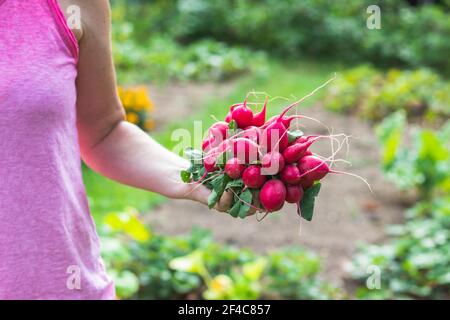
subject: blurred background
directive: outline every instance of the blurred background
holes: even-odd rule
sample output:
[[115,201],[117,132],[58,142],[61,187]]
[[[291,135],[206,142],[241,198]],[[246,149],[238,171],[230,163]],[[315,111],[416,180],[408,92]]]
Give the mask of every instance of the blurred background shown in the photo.
[[[170,201],[160,196],[114,183],[83,167],[91,207],[102,239],[102,250],[109,272],[116,282],[118,296],[123,299],[405,299],[427,299],[450,298],[450,83],[450,36],[449,1],[404,1],[220,0],[112,0],[114,56],[117,70],[120,96],[127,111],[128,120],[140,126],[166,147],[171,148],[179,142],[172,140],[172,132],[179,127],[194,131],[194,121],[202,121],[204,130],[217,119],[224,118],[231,104],[241,102],[249,91],[265,92],[270,96],[269,114],[276,114],[283,107],[312,91],[336,73],[337,80],[297,108],[297,112],[319,119],[336,132],[351,135],[347,171],[363,176],[372,185],[373,193],[359,180],[347,176],[331,175],[324,180],[312,222],[300,221],[294,206],[289,206],[259,222],[253,217],[243,220],[212,212],[200,205],[184,201]],[[302,124],[306,133],[328,134],[320,124],[305,120]],[[314,152],[329,154],[329,142],[315,146]]]

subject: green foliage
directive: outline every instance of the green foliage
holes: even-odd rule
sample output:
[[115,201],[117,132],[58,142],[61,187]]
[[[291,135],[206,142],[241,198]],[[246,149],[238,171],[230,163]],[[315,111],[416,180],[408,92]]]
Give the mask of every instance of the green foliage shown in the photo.
[[321,266],[320,259],[314,254],[308,251],[298,248],[288,248],[273,252],[268,256],[269,264],[267,268],[267,290],[268,298],[283,299],[327,299],[340,297],[341,293],[335,288],[318,278],[317,274],[320,270]]
[[132,22],[136,29],[136,36],[141,41],[158,33],[163,33],[175,38],[183,44],[206,38],[211,38],[231,44],[241,44],[249,47],[266,50],[283,58],[290,57],[322,57],[353,62],[371,61],[381,66],[397,65],[414,67],[427,66],[447,74],[450,70],[448,55],[450,48],[448,37],[450,30],[450,20],[445,6],[427,5],[411,6],[405,1],[384,0],[377,3],[381,8],[381,30],[371,30],[366,27],[367,7],[373,3],[368,0],[334,1],[318,0],[286,1],[268,0],[162,0],[158,1],[134,1],[123,9],[130,15],[137,18]]
[[384,73],[366,65],[345,71],[330,87],[324,104],[328,109],[340,112],[353,113],[370,120],[380,120],[396,110],[404,110],[410,118],[423,117],[430,120],[434,120],[438,117],[450,117],[450,97],[448,91],[448,82],[442,81],[438,75],[426,69],[421,69],[409,71],[403,71],[392,69]]
[[[320,261],[314,254],[299,248],[284,250],[264,256],[259,255],[247,249],[239,249],[215,243],[208,232],[196,229],[188,236],[169,237],[155,234],[137,220],[135,210],[109,214],[100,231],[102,235],[102,254],[106,262],[110,274],[115,280],[119,298],[157,299],[190,298],[221,299],[247,299],[270,298],[303,299],[334,298],[339,296],[339,291],[319,279]],[[124,222],[123,226],[118,222]],[[144,234],[143,229],[148,230]]]
[[313,186],[305,190],[304,194],[300,203],[300,206],[301,216],[308,221],[311,221],[313,216],[315,203],[315,198],[317,197],[321,187],[321,183],[315,183]]
[[[205,174],[205,170],[202,160],[204,156],[201,151],[190,148],[185,149],[185,156],[191,161],[191,166],[186,170],[181,171],[181,178],[185,183],[196,182],[200,182],[212,191],[208,199],[208,206],[210,209],[215,207],[225,191],[230,189],[233,193],[233,202],[228,212],[232,217],[244,219],[248,214],[252,205],[254,205],[256,198],[251,190],[246,188],[242,180],[242,179],[233,180],[226,174],[222,171],[216,171]],[[222,166],[226,161],[227,156],[224,152],[222,160],[216,160],[216,166]],[[234,121],[229,125],[232,130]]]
[[356,292],[359,298],[381,298],[385,299],[396,298],[449,298],[450,286],[450,168],[449,133],[450,122],[445,125],[439,133],[426,129],[416,129],[412,134],[412,142],[407,145],[404,141],[407,134],[405,128],[405,112],[397,112],[378,126],[377,132],[383,147],[383,169],[388,178],[404,189],[417,188],[420,200],[406,212],[406,224],[391,226],[387,233],[393,237],[388,244],[380,245],[364,245],[354,259],[350,269],[352,277],[363,282],[369,275],[367,271],[370,266],[377,266],[381,272],[381,289],[371,290],[362,287]]
[[[385,245],[367,245],[362,247],[360,252],[355,256],[350,271],[355,279],[363,281],[369,276],[367,272],[369,266],[379,266],[381,273],[381,290],[369,290],[365,288],[360,288],[357,293],[358,298],[382,298],[386,299],[399,298],[409,298],[448,299],[450,290],[450,197],[435,200],[431,203],[421,203],[409,211],[410,220],[403,225],[392,226],[389,231],[395,238]],[[429,218],[420,218],[426,216]]]
[[[419,192],[420,199],[428,200],[432,197],[449,191],[448,187],[450,184],[450,160],[449,141],[446,135],[440,134],[427,129],[415,129],[412,134],[411,142],[407,145],[406,140],[407,134],[405,131],[405,112],[399,111],[383,121],[377,128],[377,134],[382,145],[383,153],[383,169],[389,179],[398,185],[401,189],[407,189],[416,188]],[[446,127],[450,126],[449,122]]]
[[147,81],[163,82],[169,80],[178,80],[182,81],[191,80],[201,81],[212,80],[225,80],[242,73],[253,71],[264,72],[265,54],[237,47],[230,47],[221,42],[206,39],[186,46],[180,45],[169,37],[156,34],[143,41],[137,41],[134,36],[135,28],[133,24],[128,21],[116,20],[113,25],[113,32],[114,60],[118,73],[119,81],[123,83]]

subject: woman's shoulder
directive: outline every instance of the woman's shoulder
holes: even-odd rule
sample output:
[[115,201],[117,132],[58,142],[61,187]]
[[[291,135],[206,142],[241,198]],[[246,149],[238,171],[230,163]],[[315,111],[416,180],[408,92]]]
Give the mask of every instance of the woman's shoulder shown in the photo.
[[69,25],[78,41],[80,41],[83,36],[86,32],[94,32],[99,28],[106,24],[109,24],[110,18],[110,6],[108,0],[57,0],[62,10],[65,15]]

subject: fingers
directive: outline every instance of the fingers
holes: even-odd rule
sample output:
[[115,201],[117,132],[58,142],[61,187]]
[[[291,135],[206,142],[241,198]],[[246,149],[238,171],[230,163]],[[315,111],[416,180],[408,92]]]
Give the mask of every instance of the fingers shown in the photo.
[[248,212],[247,215],[247,216],[251,216],[255,214],[257,212],[256,208],[252,207],[251,207]]
[[[228,212],[231,207],[233,200],[234,194],[230,191],[226,191],[222,196],[216,205],[215,209],[220,212]],[[212,191],[203,186],[197,186],[196,190],[191,194],[191,199],[207,205],[209,196]],[[260,207],[259,199],[253,199],[253,207],[250,208],[246,216],[253,216],[258,210],[256,209]]]
[[216,210],[220,211],[221,212],[227,212],[231,207],[232,202],[233,200],[233,196],[232,192],[228,191],[226,191],[222,196],[216,206]]
[[209,189],[202,185],[198,186],[197,184],[196,186],[192,188],[196,188],[193,191],[189,192],[189,199],[199,202],[205,205],[208,205],[208,198],[211,192]]
[[253,201],[253,207],[251,207],[248,213],[248,217],[249,216],[256,214],[257,211],[263,211],[261,210],[257,210],[257,208],[261,208],[261,206],[259,200],[260,199],[254,198]]

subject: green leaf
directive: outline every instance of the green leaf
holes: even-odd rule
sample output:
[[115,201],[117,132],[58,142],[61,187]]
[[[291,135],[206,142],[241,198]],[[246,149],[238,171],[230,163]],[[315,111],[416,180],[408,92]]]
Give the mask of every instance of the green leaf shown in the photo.
[[174,258],[169,261],[169,268],[175,270],[184,272],[188,272],[202,275],[205,269],[204,252],[198,249],[184,256]]
[[266,259],[261,257],[254,261],[248,262],[244,264],[242,268],[244,277],[252,281],[258,281],[261,277],[268,263]]
[[301,215],[305,220],[310,221],[312,220],[313,215],[314,211],[315,199],[317,196],[319,192],[321,187],[321,183],[316,183],[311,187],[306,190],[305,191],[302,199],[300,203]]
[[227,175],[223,174],[222,174],[215,178],[211,181],[211,185],[213,189],[208,199],[208,206],[210,209],[214,207],[219,200],[225,190],[226,185],[227,185],[230,180],[230,179]]
[[239,214],[241,208],[242,202],[238,200],[235,196],[234,202],[235,201],[233,205],[229,211],[228,212],[229,214],[235,218],[237,218]]
[[227,183],[225,190],[227,190],[231,188],[241,188],[245,185],[244,184],[242,179],[237,179],[235,180],[231,180],[231,181]]
[[104,225],[109,227],[113,231],[122,232],[134,239],[135,241],[142,242],[148,241],[151,237],[151,232],[147,228],[140,220],[138,211],[134,208],[130,207],[121,212],[111,213],[105,216],[104,221]]
[[197,164],[202,164],[203,152],[199,150],[197,150],[189,147],[184,150],[184,156],[192,162],[190,163]]
[[423,130],[420,135],[421,143],[421,147],[419,152],[419,156],[421,160],[425,160],[429,159],[432,161],[442,161],[448,159],[449,156],[449,152],[444,144],[441,142],[436,134],[430,130]]
[[220,197],[219,193],[215,190],[213,189],[211,193],[208,198],[208,206],[211,210],[214,207],[220,198]]
[[122,298],[129,298],[138,292],[139,288],[139,278],[133,273],[127,270],[119,272],[115,270],[111,270],[110,274],[114,281],[116,287],[117,295]]
[[228,126],[229,130],[233,130],[238,128],[237,124],[235,120],[234,120],[230,121],[230,122]]
[[241,204],[238,215],[242,219],[246,217],[249,211],[250,207],[250,205],[247,205],[252,203],[252,198],[253,196],[250,190],[248,189],[245,190],[245,191],[240,194],[241,201]]
[[188,183],[190,182],[191,177],[191,173],[187,170],[182,170],[180,173],[181,178],[183,182]]
[[202,166],[192,173],[193,179],[195,181],[197,181],[205,174],[206,170],[206,169]]
[[400,110],[390,116],[384,120],[381,124],[376,127],[376,133],[382,145],[383,151],[382,150],[383,158],[383,167],[389,167],[393,163],[396,157],[398,148],[401,144],[401,140],[405,126],[406,122],[406,114],[404,110]]
[[295,141],[298,138],[304,135],[304,132],[300,130],[297,130],[293,131],[288,131],[288,139],[289,143],[291,143]]
[[231,158],[229,154],[226,152],[222,152],[224,153],[219,154],[216,161],[216,165],[220,167],[223,167],[226,163],[229,158]]

